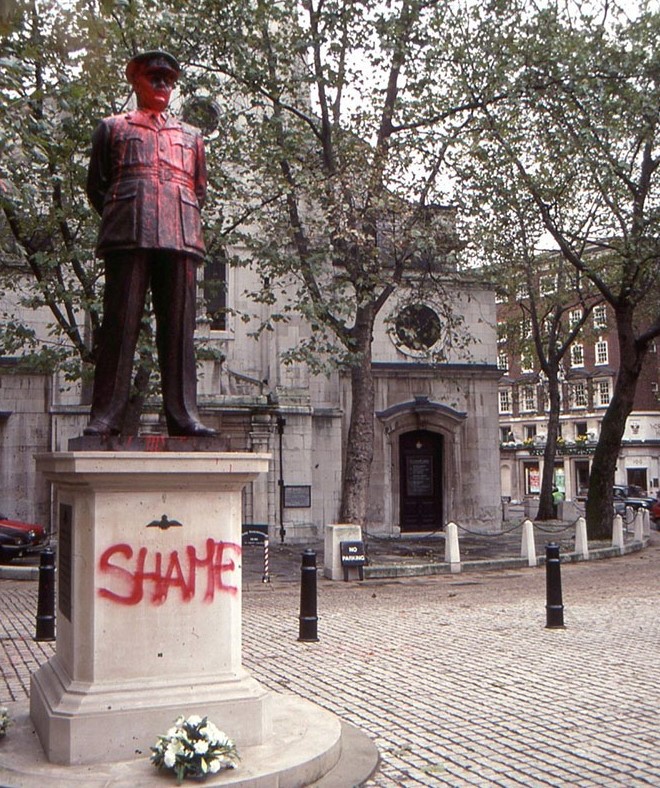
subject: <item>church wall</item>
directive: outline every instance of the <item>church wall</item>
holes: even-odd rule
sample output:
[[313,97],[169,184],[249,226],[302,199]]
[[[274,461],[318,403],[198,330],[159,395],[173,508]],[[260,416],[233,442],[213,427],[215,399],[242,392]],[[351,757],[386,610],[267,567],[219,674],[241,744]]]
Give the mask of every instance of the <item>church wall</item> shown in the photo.
[[[445,326],[452,320],[453,342],[445,347],[443,353],[433,359],[447,363],[492,363],[497,356],[496,320],[493,292],[475,283],[466,282],[452,286],[451,293],[425,298],[424,303],[436,311],[441,325]],[[392,296],[376,320],[372,352],[374,361],[409,362],[430,360],[428,352],[411,350],[402,346],[397,340],[395,328],[397,316],[406,303],[403,293],[400,297]],[[430,352],[435,354],[435,347]]]
[[[258,320],[246,323],[234,315],[224,331],[211,331],[203,319],[199,322],[197,340],[224,354],[223,362],[204,360],[198,367],[200,408],[205,421],[230,437],[232,450],[270,451],[272,459],[269,475],[247,491],[244,510],[246,522],[268,522],[277,535],[280,523],[280,483],[311,487],[311,506],[283,508],[287,542],[322,536],[323,525],[338,521],[343,460],[350,413],[350,388],[346,374],[315,375],[302,361],[284,365],[280,356],[309,335],[310,327],[297,317],[253,338]],[[445,436],[443,519],[489,531],[497,525],[499,513],[499,474],[492,475],[492,452],[497,450],[496,382],[487,364],[496,358],[493,294],[468,282],[463,289],[453,289],[453,309],[464,317],[464,329],[476,339],[465,347],[452,348],[443,363],[430,367],[422,355],[396,344],[389,329],[401,304],[396,298],[387,304],[375,327],[373,349],[376,380],[376,414],[425,396],[429,402],[467,414],[464,421],[445,422],[434,413],[409,414],[401,421],[386,425],[375,415],[375,448],[367,528],[384,533],[396,533],[399,521],[398,435],[418,424]],[[49,524],[50,507],[48,485],[34,473],[32,455],[39,451],[66,450],[69,438],[80,435],[89,415],[81,387],[54,376],[0,374],[0,411],[12,414],[1,420],[3,498],[0,509],[8,515]],[[230,272],[229,305],[266,318],[268,306],[248,303],[242,293],[255,289],[259,279],[247,268]],[[149,404],[143,427],[158,429],[158,402]],[[280,465],[277,417],[287,420],[282,437],[283,461]]]
[[1,443],[0,462],[0,483],[3,487],[0,502],[0,512],[10,518],[50,526],[49,484],[35,472],[34,454],[50,450],[50,421],[49,408],[51,384],[49,376],[6,373],[0,373],[0,439]]
[[[451,307],[460,318],[458,343],[449,349],[441,363],[429,365],[429,355],[402,347],[391,330],[403,301],[393,297],[377,320],[374,332],[373,353],[376,381],[376,413],[424,397],[436,404],[467,415],[463,423],[445,423],[432,412],[394,429],[375,418],[375,444],[367,528],[382,533],[396,533],[399,525],[398,434],[413,427],[413,423],[422,424],[444,436],[445,453],[443,472],[443,522],[454,520],[464,527],[495,531],[501,523],[500,482],[496,458],[498,450],[495,309],[493,292],[469,281],[453,288]],[[287,542],[322,536],[322,526],[337,521],[340,501],[343,457],[350,416],[350,385],[347,374],[313,375],[305,363],[284,364],[280,354],[298,345],[311,329],[295,316],[289,323],[276,323],[274,331],[264,331],[256,341],[251,335],[258,323],[232,319],[220,345],[227,359],[199,383],[200,396],[222,411],[229,403],[253,412],[257,395],[264,413],[270,413],[269,449],[273,458],[267,486],[275,492],[270,503],[268,519],[273,531],[279,534],[280,518],[279,491],[281,482],[286,486],[311,486],[311,507],[282,507]],[[258,286],[254,271],[235,269],[230,287],[235,296]],[[286,421],[282,437],[282,469],[276,423],[278,417]],[[267,314],[261,305],[250,305],[249,310],[263,320]],[[447,308],[428,299],[442,321]],[[234,306],[248,312],[248,304],[242,300]]]

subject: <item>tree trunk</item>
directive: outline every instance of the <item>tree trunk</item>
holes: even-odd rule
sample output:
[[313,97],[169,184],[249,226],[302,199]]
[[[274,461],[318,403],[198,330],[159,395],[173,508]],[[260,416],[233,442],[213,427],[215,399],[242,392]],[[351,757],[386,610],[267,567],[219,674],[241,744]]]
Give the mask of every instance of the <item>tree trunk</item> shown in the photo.
[[358,356],[356,364],[351,368],[351,389],[352,401],[344,468],[340,513],[340,522],[346,524],[365,525],[371,468],[373,457],[374,431],[374,384],[371,353],[373,318],[370,311],[358,310],[358,318],[355,328],[356,349]]
[[544,453],[544,465],[538,513],[535,520],[541,521],[555,519],[555,514],[553,500],[553,494],[554,466],[559,424],[560,409],[561,405],[558,375],[558,364],[550,365],[548,377],[548,390],[550,402],[546,441]]
[[603,419],[591,469],[586,509],[587,531],[590,539],[612,539],[613,502],[613,489],[616,466],[627,419],[633,408],[635,392],[643,361],[648,345],[641,347],[635,339],[631,310],[617,315],[617,328],[620,356],[620,365],[612,399]]

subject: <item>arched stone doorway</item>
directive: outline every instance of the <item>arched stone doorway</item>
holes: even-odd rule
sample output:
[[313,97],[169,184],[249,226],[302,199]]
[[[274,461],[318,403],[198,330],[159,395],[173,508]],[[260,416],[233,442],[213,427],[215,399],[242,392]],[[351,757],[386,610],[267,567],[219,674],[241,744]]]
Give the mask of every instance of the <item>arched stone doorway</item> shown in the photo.
[[[442,528],[449,517],[456,518],[461,460],[461,429],[467,418],[467,414],[431,400],[426,396],[415,396],[414,400],[398,403],[376,414],[383,427],[383,468],[381,492],[383,519],[401,532],[428,531]],[[417,482],[419,495],[408,495],[410,484],[415,485],[414,473],[419,475]],[[431,458],[432,462],[414,459],[416,451]],[[433,486],[431,491],[427,480],[421,477],[427,472],[432,474]]]
[[443,528],[443,489],[442,478],[444,441],[442,435],[428,430],[415,430],[403,433],[399,436],[400,500],[400,528],[402,532],[407,532],[437,530]]

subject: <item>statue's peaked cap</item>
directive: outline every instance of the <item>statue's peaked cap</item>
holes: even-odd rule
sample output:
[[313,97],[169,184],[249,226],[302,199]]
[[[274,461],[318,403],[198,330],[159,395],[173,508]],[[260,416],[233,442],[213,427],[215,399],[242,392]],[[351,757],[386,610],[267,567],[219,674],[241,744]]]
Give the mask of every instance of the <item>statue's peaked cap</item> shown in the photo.
[[178,79],[181,69],[177,60],[173,55],[161,50],[150,50],[136,55],[127,63],[126,70],[126,77],[128,81],[132,83],[135,71],[138,66],[147,65],[152,68],[168,70],[174,73]]

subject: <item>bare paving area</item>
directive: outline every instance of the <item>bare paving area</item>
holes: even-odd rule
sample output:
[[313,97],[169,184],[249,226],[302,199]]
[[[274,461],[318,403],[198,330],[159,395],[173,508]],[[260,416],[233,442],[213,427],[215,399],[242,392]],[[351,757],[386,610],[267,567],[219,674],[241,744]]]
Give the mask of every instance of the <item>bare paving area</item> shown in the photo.
[[[539,568],[375,581],[330,582],[319,578],[319,643],[298,643],[299,591],[294,566],[283,581],[259,583],[259,551],[246,551],[246,581],[244,597],[244,664],[268,687],[312,700],[368,733],[381,751],[381,766],[367,786],[660,786],[660,534],[654,531],[647,550],[615,559],[561,565],[566,629],[545,629],[545,570]],[[2,580],[0,616],[1,703],[26,703],[30,671],[52,653],[52,645],[33,642],[36,582]]]

